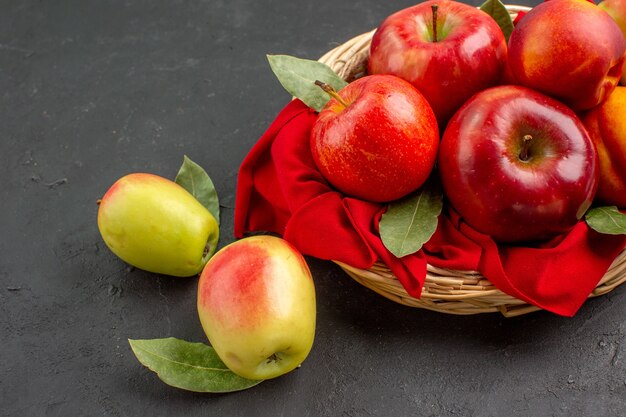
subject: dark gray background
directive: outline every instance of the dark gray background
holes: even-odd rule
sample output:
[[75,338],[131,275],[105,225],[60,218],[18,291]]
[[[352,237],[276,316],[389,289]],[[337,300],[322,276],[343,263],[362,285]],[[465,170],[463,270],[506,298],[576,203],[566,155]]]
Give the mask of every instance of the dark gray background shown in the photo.
[[216,184],[223,206],[222,246],[232,241],[233,208],[238,165],[289,98],[272,75],[264,55],[281,53],[314,59],[355,35],[374,29],[387,14],[413,3],[409,1],[217,1],[0,1],[0,194],[0,415],[5,416],[196,416],[215,415],[316,416],[420,415],[429,416],[539,416],[554,415],[619,416],[626,411],[626,287],[586,303],[573,320],[542,312],[508,320],[496,314],[462,317],[440,314],[394,304],[355,283],[332,263],[309,258],[318,293],[318,326],[313,350],[301,369],[243,392],[223,395],[195,394],[169,387],[136,361],[126,339],[172,337],[205,342],[195,308],[196,279],[175,279],[131,269],[114,256],[102,242],[96,226],[97,200],[116,179],[130,172],[143,171],[174,178],[185,154],[206,168]]

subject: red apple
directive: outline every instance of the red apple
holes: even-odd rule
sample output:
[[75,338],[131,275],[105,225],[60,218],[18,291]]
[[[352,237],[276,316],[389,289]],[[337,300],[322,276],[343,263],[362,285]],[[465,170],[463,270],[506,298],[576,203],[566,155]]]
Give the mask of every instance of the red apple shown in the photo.
[[471,227],[501,242],[522,242],[543,240],[568,230],[582,217],[591,204],[598,182],[597,156],[593,145],[582,123],[571,109],[556,100],[530,89],[519,86],[501,86],[486,90],[472,97],[452,118],[442,138],[439,156],[439,170],[445,194],[451,205]]
[[272,236],[254,236],[237,241],[225,247],[209,260],[202,273],[198,284],[197,307],[202,326],[213,348],[230,370],[243,377],[256,380],[273,378],[289,372],[301,364],[310,352],[314,340],[316,317],[316,305],[314,284],[308,267],[302,255],[286,241]]
[[[624,36],[626,37],[626,0],[603,0],[597,5],[604,10],[613,18],[620,28]],[[622,72],[621,83],[622,85],[626,85],[626,63],[625,67]]]
[[[432,0],[398,11],[385,19],[374,34],[371,44],[368,68],[370,74],[392,74],[409,81],[424,95],[431,105],[442,130],[447,121],[458,108],[475,93],[498,83],[503,73],[506,60],[507,47],[505,38],[500,28],[492,18],[481,10],[466,4],[447,0]],[[436,25],[433,25],[433,5],[438,5],[436,15]]]
[[626,208],[626,87],[618,86],[609,97],[600,105],[594,108],[583,117],[583,121],[595,145],[599,158],[600,177],[596,199],[607,205],[616,205],[622,208]]
[[609,95],[616,85],[622,73],[626,43],[624,36],[618,26],[608,14],[598,7],[585,0],[551,0],[535,7],[523,17],[513,31],[509,40],[509,67],[517,83],[535,89],[558,99],[576,110],[589,109],[599,104]]
[[433,111],[424,97],[408,82],[390,75],[374,75],[358,79],[342,89],[336,99],[332,98],[320,112],[312,130],[310,140],[312,156],[323,177],[336,188],[345,194],[365,200],[377,202],[392,201],[404,196],[420,187],[427,179],[435,163],[439,139],[439,131]]

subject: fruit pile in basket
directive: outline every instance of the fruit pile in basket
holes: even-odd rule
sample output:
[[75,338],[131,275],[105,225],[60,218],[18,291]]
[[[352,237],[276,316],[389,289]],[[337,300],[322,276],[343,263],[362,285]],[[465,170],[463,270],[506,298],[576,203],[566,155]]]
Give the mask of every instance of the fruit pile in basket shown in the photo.
[[[617,84],[626,82],[626,0],[605,0],[598,6],[586,0],[550,0],[513,19],[500,0],[489,0],[479,8],[448,0],[429,0],[391,15],[373,32],[362,67],[367,70],[348,83],[323,63],[284,56],[269,56],[270,64],[282,84],[294,97],[251,151],[240,169],[235,216],[235,235],[272,231],[284,237],[254,236],[232,243],[214,255],[219,234],[219,203],[208,174],[187,158],[174,182],[149,174],[130,174],[113,185],[99,203],[98,223],[103,239],[116,255],[133,265],[152,272],[180,276],[199,275],[197,309],[203,327],[214,349],[173,339],[131,340],[135,355],[170,385],[198,391],[227,391],[243,389],[296,368],[306,358],[312,346],[315,326],[315,292],[309,270],[300,253],[336,261],[350,270],[371,273],[374,279],[394,273],[409,297],[420,298],[428,263],[449,271],[467,270],[480,289],[490,284],[481,273],[509,296],[561,315],[573,315],[626,244],[626,166],[626,87]],[[441,289],[453,279],[443,278],[433,284],[440,299],[451,298]],[[468,303],[472,307],[486,307],[485,298]],[[379,275],[381,262],[392,270]],[[623,269],[614,286],[625,281]]]
[[[478,9],[455,1],[427,1],[388,16],[377,29],[331,51],[319,62],[278,55],[269,56],[271,66],[284,88],[301,101],[289,104],[251,151],[240,169],[235,225],[236,236],[264,229],[279,233],[308,255],[335,261],[361,283],[392,299],[412,305],[423,295],[434,302],[425,306],[436,310],[438,301],[463,299],[458,314],[498,310],[509,316],[509,305],[525,304],[532,307],[519,313],[541,308],[571,317],[595,288],[598,294],[622,254],[626,220],[620,211],[626,190],[624,104],[626,87],[618,85],[623,73],[626,41],[617,22],[624,13],[624,2],[607,0],[599,6],[584,0],[552,0],[512,17],[509,11],[524,9],[489,0]],[[426,285],[432,269],[445,272],[433,286]],[[495,294],[497,299],[492,305],[487,296]]]
[[525,243],[545,240],[572,229],[594,203],[624,206],[626,170],[622,160],[626,147],[624,128],[626,87],[617,87],[624,66],[625,38],[617,23],[602,8],[611,9],[610,0],[599,7],[584,0],[552,0],[539,5],[519,19],[516,26],[507,35],[490,15],[466,4],[450,1],[430,0],[388,16],[373,35],[367,62],[367,74],[335,93],[326,83],[318,82],[331,97],[321,110],[311,133],[311,151],[317,167],[326,180],[345,195],[374,202],[395,201],[419,190],[437,166],[446,201],[471,227],[494,238],[498,242]]

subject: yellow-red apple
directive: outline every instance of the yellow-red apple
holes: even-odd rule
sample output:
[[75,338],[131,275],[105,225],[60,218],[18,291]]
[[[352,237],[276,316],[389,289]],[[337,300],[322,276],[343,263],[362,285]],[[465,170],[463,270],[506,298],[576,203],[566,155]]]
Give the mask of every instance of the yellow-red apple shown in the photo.
[[202,273],[198,284],[197,309],[202,326],[211,344],[220,358],[234,373],[249,379],[267,379],[277,377],[294,369],[303,362],[311,350],[314,338],[316,318],[316,305],[314,284],[308,267],[303,257],[294,247],[284,240],[274,236],[253,236],[235,242],[223,248],[210,259]]
[[419,188],[429,176],[435,163],[439,139],[439,131],[435,116],[427,100],[407,81],[391,75],[371,75],[356,80],[345,87],[329,101],[319,114],[311,132],[310,143],[313,159],[323,177],[338,190],[348,195],[369,201],[382,202],[396,200]]
[[219,227],[216,220],[209,211],[181,186],[170,180],[156,175],[144,173],[134,173],[122,177],[111,186],[99,202],[97,223],[102,237],[107,246],[119,257],[129,264],[147,271],[175,276],[190,276],[198,274],[216,249],[219,236]]
[[575,110],[589,109],[601,103],[612,91],[621,77],[626,49],[626,42],[620,29],[613,19],[604,11],[595,5],[585,0],[552,0],[540,4],[532,9],[522,18],[514,29],[509,40],[508,56],[510,69],[516,82],[559,99]]
[[597,150],[599,158],[600,178],[596,198],[605,205],[616,205],[622,208],[626,208],[626,87],[618,86],[605,102],[591,110],[583,117],[583,121]]

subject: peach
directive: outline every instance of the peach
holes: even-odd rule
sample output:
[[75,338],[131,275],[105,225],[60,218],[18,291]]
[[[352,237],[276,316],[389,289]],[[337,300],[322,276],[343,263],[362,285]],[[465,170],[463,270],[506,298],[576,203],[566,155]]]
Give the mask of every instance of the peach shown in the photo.
[[626,209],[626,100],[626,87],[618,86],[605,102],[590,111],[583,117],[583,121],[592,140],[595,144],[599,159],[600,179],[596,199],[605,205],[616,205]]
[[[618,25],[626,38],[626,0],[604,0],[597,4],[601,8],[607,12],[615,21]],[[622,73],[621,82],[622,85],[626,85],[626,65]]]
[[522,18],[511,34],[508,54],[510,69],[516,82],[557,98],[576,110],[590,109],[605,100],[615,87],[621,76],[625,58],[626,41],[622,32],[617,24],[605,11],[585,0],[550,0],[535,7]]

